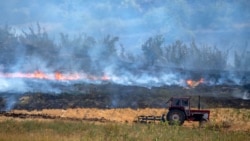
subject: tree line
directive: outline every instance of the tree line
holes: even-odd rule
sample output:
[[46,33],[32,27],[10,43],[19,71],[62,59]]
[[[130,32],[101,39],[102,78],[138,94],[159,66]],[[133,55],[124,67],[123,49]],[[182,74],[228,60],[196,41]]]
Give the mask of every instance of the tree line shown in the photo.
[[7,25],[0,28],[0,71],[15,71],[15,69],[25,71],[29,71],[37,69],[48,68],[54,71],[58,70],[67,71],[83,71],[91,73],[101,73],[104,69],[125,70],[133,71],[142,70],[149,70],[157,68],[177,68],[193,70],[225,70],[229,68],[235,70],[241,70],[250,71],[250,52],[247,43],[244,50],[238,50],[233,52],[234,60],[232,66],[228,66],[228,62],[230,50],[222,50],[215,46],[207,45],[199,45],[193,40],[191,43],[187,44],[179,40],[176,41],[171,44],[166,44],[165,40],[163,35],[156,35],[149,38],[141,45],[142,54],[136,54],[128,53],[125,47],[120,43],[118,36],[107,35],[101,39],[97,39],[86,34],[82,34],[72,37],[64,33],[60,33],[58,41],[51,39],[45,29],[44,29],[38,24],[34,27],[29,27],[27,31],[22,31],[22,34],[17,35],[13,30],[13,28]]

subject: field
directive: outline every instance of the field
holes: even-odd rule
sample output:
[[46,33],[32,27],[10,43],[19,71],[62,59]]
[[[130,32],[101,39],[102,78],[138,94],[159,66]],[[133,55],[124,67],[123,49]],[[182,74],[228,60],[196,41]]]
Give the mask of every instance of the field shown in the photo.
[[[237,140],[244,141],[250,140],[250,101],[235,97],[234,93],[238,93],[245,89],[238,86],[200,86],[190,89],[173,86],[169,87],[158,87],[150,88],[109,84],[97,85],[84,85],[75,85],[70,93],[55,94],[37,93],[26,93],[17,98],[16,104],[13,105],[13,109],[7,112],[1,112],[0,117],[0,140],[21,140],[25,141],[32,140],[110,140],[188,140],[198,140],[211,141],[218,140],[233,141]],[[201,105],[202,109],[207,109],[211,110],[210,121],[203,129],[199,127],[197,122],[190,122],[186,121],[183,126],[170,126],[166,123],[157,121],[152,123],[145,124],[136,122],[139,115],[149,115],[160,116],[167,113],[167,106],[166,102],[169,97],[174,96],[191,96],[191,107],[196,109],[198,100],[198,95],[201,95]],[[2,99],[3,109],[6,104],[5,99]],[[9,96],[13,93],[5,94]]]
[[[163,8],[161,2],[127,0],[121,2],[89,3],[78,9],[78,2],[66,1],[57,6],[51,5],[49,9],[43,8],[38,4],[32,4],[34,11],[45,10],[42,14],[35,16],[41,24],[32,25],[32,16],[37,15],[27,7],[19,7],[17,2],[12,8],[6,8],[9,4],[1,3],[6,14],[6,18],[11,17],[10,21],[3,19],[1,20],[14,25],[0,25],[0,140],[18,140],[22,141],[37,140],[102,140],[146,140],[217,141],[250,141],[250,72],[249,23],[243,18],[249,18],[249,7],[249,1],[233,2],[236,7],[222,1],[216,2],[215,7],[202,4],[194,3],[198,12],[194,11],[189,2],[181,1],[166,4]],[[169,126],[166,122],[156,121],[152,123],[137,123],[137,117],[142,115],[151,116],[160,116],[167,113],[167,100],[173,96],[192,97],[191,107],[211,110],[210,120],[204,128],[199,127],[197,122],[185,122],[183,126]],[[51,15],[60,14],[55,18],[50,18],[43,22],[46,14]],[[22,15],[14,19],[8,12]],[[71,24],[85,23],[75,27]],[[70,33],[64,33],[69,26]],[[79,33],[73,35],[75,28]],[[13,19],[19,20],[15,25]],[[64,24],[65,20],[71,23]],[[26,29],[24,25],[30,25]],[[57,37],[55,31],[59,32]],[[79,13],[84,9],[84,13]],[[89,7],[92,11],[88,12]],[[238,19],[237,15],[241,15]],[[231,39],[229,35],[233,35]]]
[[135,123],[136,117],[140,115],[160,115],[166,112],[166,110],[162,108],[158,109],[156,108],[134,109],[129,108],[119,109],[75,108],[77,109],[46,109],[38,111],[14,110],[10,112],[18,114],[19,113],[30,115],[50,115],[58,118],[55,119],[46,119],[37,117],[24,118],[26,119],[20,118],[7,117],[1,116],[0,119],[1,122],[0,127],[0,140],[47,140],[206,140],[204,141],[213,140],[237,140],[246,141],[250,139],[250,109],[219,108],[211,109],[211,119],[205,128],[199,128],[197,122],[185,122],[183,126],[170,126],[166,123],[160,122],[145,124],[139,123]]

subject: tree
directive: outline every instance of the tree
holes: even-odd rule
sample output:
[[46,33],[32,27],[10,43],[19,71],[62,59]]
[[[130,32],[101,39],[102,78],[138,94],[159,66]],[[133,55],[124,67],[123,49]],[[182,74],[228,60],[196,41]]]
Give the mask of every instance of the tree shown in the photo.
[[107,35],[103,40],[102,44],[103,43],[102,57],[107,59],[108,58],[110,59],[112,57],[117,57],[117,52],[115,44],[118,40],[119,42],[119,37],[115,36],[116,37],[112,37],[109,35]]
[[178,39],[175,43],[169,46],[164,48],[165,49],[164,56],[166,59],[168,64],[175,67],[183,67],[185,64],[188,57],[187,54],[188,56],[188,49],[184,43],[183,45],[183,42],[179,40]]
[[160,61],[162,58],[163,53],[162,52],[162,48],[161,48],[164,42],[164,39],[162,35],[157,35],[153,37],[150,37],[142,46],[143,56],[144,54],[145,59],[146,63],[145,61],[146,66],[153,66],[157,64],[157,61]]
[[2,65],[6,67],[4,68],[8,68],[10,67],[15,63],[18,58],[16,54],[18,54],[18,48],[20,45],[18,41],[18,38],[12,33],[13,29],[13,28],[7,25],[3,26],[5,27],[0,27],[0,66]]
[[61,52],[59,55],[60,60],[68,63],[68,65],[66,66],[64,66],[64,68],[68,68],[68,70],[72,70],[77,71],[81,70],[82,71],[91,71],[91,61],[90,50],[93,48],[95,48],[96,42],[94,38],[85,34],[80,34],[71,38],[70,39],[69,35],[61,33],[60,36],[61,36],[60,51]]
[[243,51],[239,52],[235,51],[234,54],[234,63],[235,69],[240,70],[249,71],[250,69],[250,51],[248,51],[248,43],[246,43],[245,48],[244,47]]

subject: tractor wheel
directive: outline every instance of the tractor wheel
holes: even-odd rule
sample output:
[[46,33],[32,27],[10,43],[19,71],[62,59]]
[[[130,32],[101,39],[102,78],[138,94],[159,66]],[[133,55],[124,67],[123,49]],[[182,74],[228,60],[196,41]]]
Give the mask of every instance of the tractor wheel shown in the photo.
[[206,126],[207,122],[207,120],[203,118],[199,121],[199,126],[200,128],[204,128]]
[[169,125],[182,125],[184,123],[185,117],[184,113],[182,111],[178,110],[172,110],[168,112],[167,117],[167,118]]

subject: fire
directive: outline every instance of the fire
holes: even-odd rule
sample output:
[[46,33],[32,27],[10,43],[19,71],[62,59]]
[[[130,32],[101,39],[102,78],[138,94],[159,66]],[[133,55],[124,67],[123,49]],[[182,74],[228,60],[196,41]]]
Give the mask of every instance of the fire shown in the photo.
[[62,81],[79,80],[96,80],[94,81],[100,80],[105,81],[110,80],[109,76],[105,75],[101,76],[97,76],[91,75],[84,73],[62,73],[58,71],[53,73],[45,73],[41,71],[37,70],[32,73],[23,73],[19,72],[9,73],[4,73],[0,72],[0,78],[18,78],[35,79],[40,79],[49,80]]
[[63,80],[63,75],[59,72],[55,72],[55,79],[58,80]]
[[45,76],[47,75],[40,71],[35,71],[33,74],[33,78],[42,79],[47,79],[49,77]]
[[107,81],[110,80],[110,77],[106,75],[103,75],[101,78],[101,80]]
[[186,81],[187,85],[192,88],[193,88],[204,82],[204,80],[202,77],[200,80],[196,81],[190,79]]

